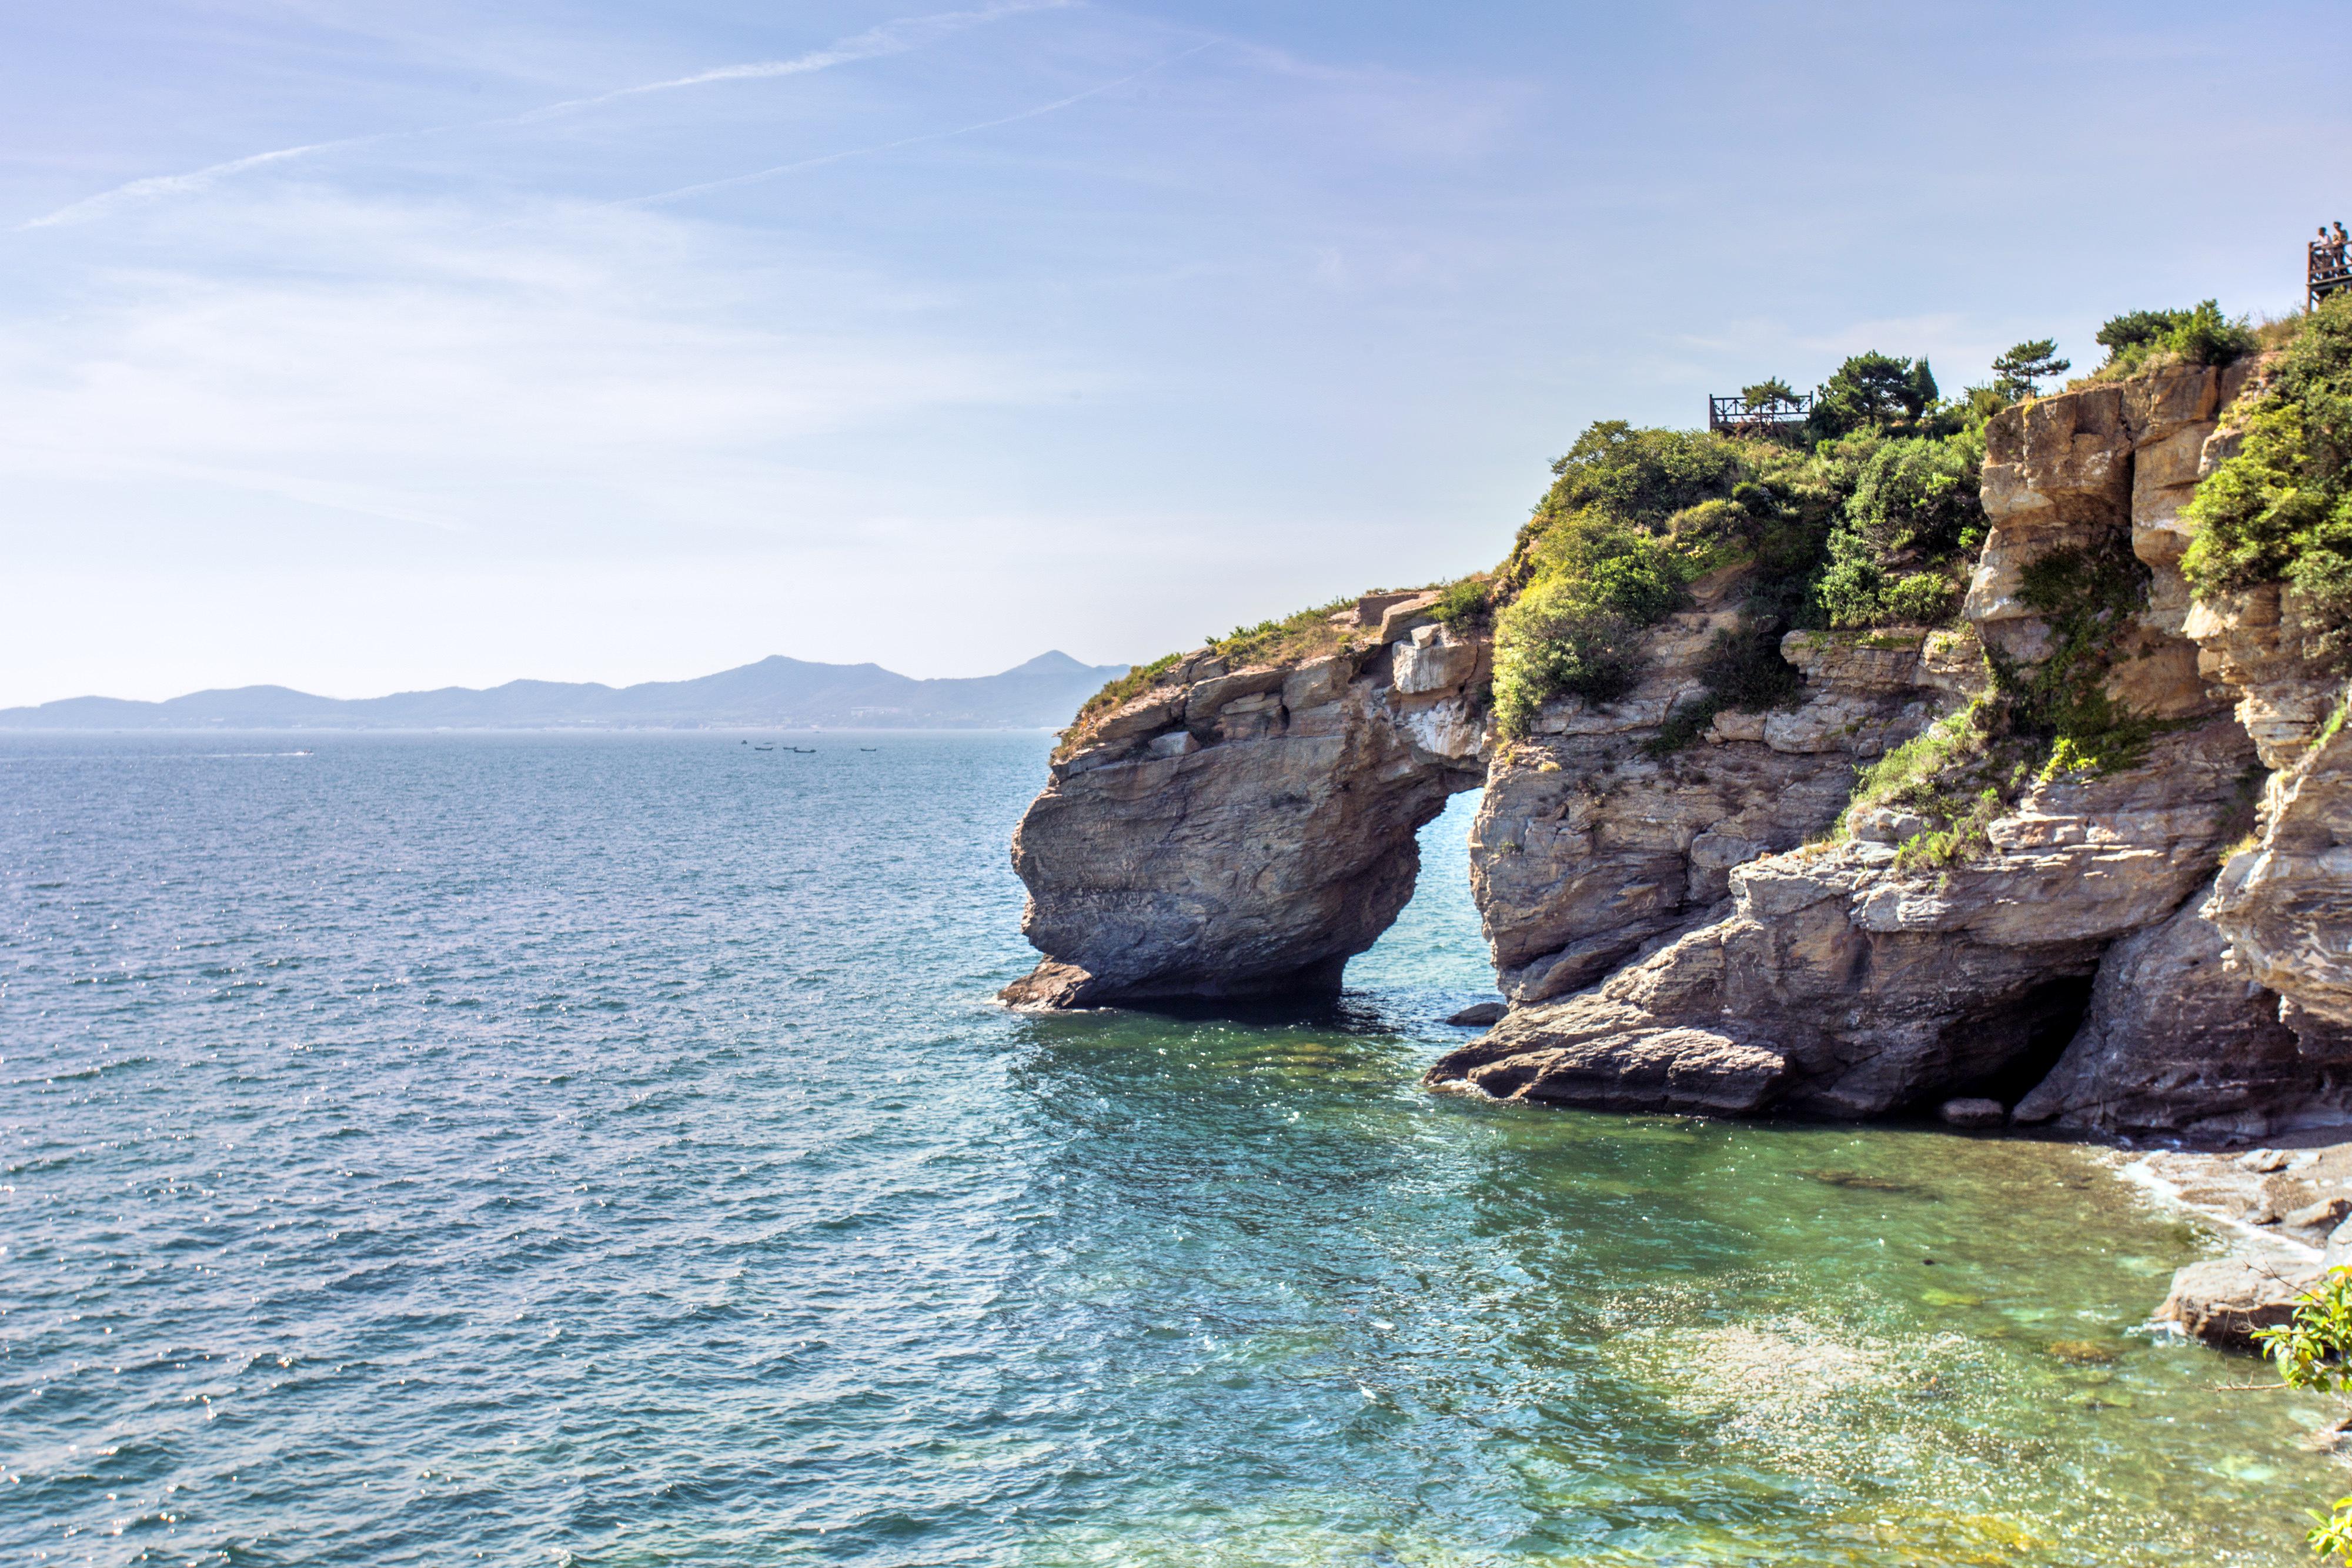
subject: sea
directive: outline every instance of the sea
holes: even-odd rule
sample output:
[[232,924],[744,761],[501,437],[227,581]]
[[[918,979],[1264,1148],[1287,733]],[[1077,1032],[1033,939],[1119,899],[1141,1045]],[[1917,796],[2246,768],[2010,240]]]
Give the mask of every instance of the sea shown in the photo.
[[1044,735],[18,735],[0,740],[0,1554],[7,1564],[2280,1564],[2305,1562],[2305,1514],[2352,1486],[2306,1439],[2336,1411],[2312,1396],[2260,1390],[2261,1368],[2147,1330],[2171,1270],[2219,1244],[2117,1175],[2117,1153],[1918,1126],[1744,1124],[1504,1105],[1423,1088],[1454,1009],[1493,992],[1465,876],[1470,795],[1425,830],[1421,891],[1334,1002],[1224,1012],[1016,1015],[990,998],[1031,964],[1006,841],[1045,772]]

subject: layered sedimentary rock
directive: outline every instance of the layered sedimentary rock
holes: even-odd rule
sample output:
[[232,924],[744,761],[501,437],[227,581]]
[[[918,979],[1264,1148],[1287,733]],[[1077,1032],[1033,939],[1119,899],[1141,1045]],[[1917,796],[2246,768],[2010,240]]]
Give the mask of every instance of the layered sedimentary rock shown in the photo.
[[[2326,732],[2341,690],[2293,595],[2277,585],[2199,601],[2181,573],[2195,486],[2236,448],[2231,402],[2264,372],[2256,361],[2224,370],[2179,367],[2032,402],[1990,427],[1981,499],[1990,526],[1957,630],[1790,634],[1782,652],[1805,677],[1798,701],[1769,713],[1717,713],[1693,745],[1660,745],[1670,715],[1701,697],[1700,664],[1747,588],[1734,570],[1696,585],[1692,604],[1647,634],[1637,687],[1607,706],[1554,699],[1520,739],[1498,744],[1485,727],[1486,642],[1433,623],[1431,595],[1377,595],[1344,616],[1337,649],[1246,667],[1198,653],[1121,707],[1080,724],[1015,842],[1032,939],[1048,956],[1007,998],[1042,1007],[1331,985],[1411,895],[1418,830],[1456,789],[1487,786],[1471,842],[1473,885],[1508,1010],[1490,1034],[1441,1061],[1431,1079],[1531,1100],[1622,1109],[1877,1116],[1967,1099],[2065,1127],[2242,1138],[2352,1114],[2352,741]],[[2105,695],[2150,729],[2111,771],[2056,769],[2016,797],[1953,863],[1904,848],[1932,824],[1898,809],[1847,810],[1856,769],[2004,678],[2012,693],[2060,652],[2042,558],[2108,562],[2126,548],[2149,572],[2145,608],[2127,622],[2101,621]]]
[[2265,831],[2258,843],[2230,859],[2203,913],[2229,940],[2234,958],[2255,981],[2277,992],[2308,1017],[2295,1020],[2308,1031],[2352,1029],[2352,737],[2339,730],[2311,745],[2273,780],[2264,803]]
[[1364,600],[1330,648],[1300,662],[1236,667],[1205,651],[1178,663],[1154,687],[1081,728],[1015,833],[1013,862],[1029,892],[1024,932],[1047,957],[1003,998],[1019,1006],[1067,1007],[1172,997],[1227,997],[1337,987],[1346,958],[1369,947],[1410,898],[1418,869],[1417,832],[1454,793],[1481,781],[1486,643],[1432,622],[1428,594]]
[[1952,870],[1903,871],[1895,846],[1864,841],[1762,860],[1731,873],[1731,907],[1580,997],[1515,1011],[1488,1036],[1440,1060],[1433,1082],[1465,1082],[1493,1095],[1613,1108],[1751,1113],[1777,1107],[1848,1117],[1885,1114],[1990,1088],[2021,1092],[2005,1075],[2070,1029],[2081,988],[2113,939],[2167,919],[2208,876],[2228,821],[2231,786],[2251,753],[2241,732],[2225,719],[2159,738],[2142,766],[2109,775],[2041,784],[1989,830],[1990,852]]
[[[2090,558],[2126,538],[2154,576],[2147,610],[2114,637],[2105,690],[2129,711],[2170,726],[2137,766],[2103,776],[2059,776],[2038,785],[1987,830],[1983,849],[1958,866],[1904,868],[1896,846],[1927,824],[1859,814],[1842,846],[1759,859],[1729,873],[1730,904],[1581,996],[1517,1009],[1491,1035],[1440,1061],[1430,1077],[1507,1096],[1586,1105],[1751,1113],[1778,1107],[1850,1117],[1922,1109],[1948,1096],[1990,1092],[2015,1103],[2065,1044],[2110,945],[2173,919],[2210,876],[2239,814],[2255,750],[2200,672],[2178,569],[2179,514],[2231,390],[2221,371],[2189,369],[2042,400],[2001,415],[1989,430],[1982,498],[1990,527],[1963,612],[1990,653],[2021,679],[2054,653],[2053,626],[2026,589],[2032,563],[2063,550]],[[2102,1066],[2072,1099],[2056,1089],[2031,1110],[2108,1125],[2181,1124],[2164,1089],[2179,1067],[2158,1051],[2117,1052],[2113,1037],[2130,1026],[2113,1004],[2091,1014],[2074,1067]],[[2182,988],[2134,998],[2144,1007],[2206,1017],[2219,1045],[2226,1018],[2279,1054],[2274,1000],[2237,989],[2236,1015],[2193,964],[2138,970]],[[2326,1072],[2291,1051],[2269,1071],[2250,1067],[2231,1090],[2213,1084],[2203,1114],[2265,1118],[2329,1092]],[[1661,936],[1671,918],[1657,919],[1601,963]],[[1525,1004],[1559,994],[1524,981],[1512,993]],[[1897,678],[1916,688],[1934,684],[1923,668]],[[1797,784],[1786,811],[1801,814],[1805,789]]]
[[1696,672],[1712,637],[1737,619],[1724,602],[1740,584],[1729,580],[1653,633],[1644,648],[1648,673],[1624,701],[1597,708],[1569,698],[1548,705],[1529,738],[1497,753],[1471,839],[1472,879],[1501,987],[1517,1005],[1544,1002],[1589,986],[1649,941],[1727,897],[1735,867],[1797,846],[1834,821],[1852,790],[1855,766],[1909,737],[1952,704],[1979,660],[1960,639],[1899,631],[1848,635],[1790,633],[1783,652],[1807,676],[1803,701],[1786,711],[1717,714],[1699,746],[1659,756],[1651,744],[1670,710],[1704,695]]

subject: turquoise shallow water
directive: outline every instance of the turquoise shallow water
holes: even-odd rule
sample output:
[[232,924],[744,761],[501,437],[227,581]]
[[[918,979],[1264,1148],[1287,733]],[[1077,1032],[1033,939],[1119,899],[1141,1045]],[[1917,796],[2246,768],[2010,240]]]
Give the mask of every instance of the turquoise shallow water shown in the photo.
[[894,736],[765,754],[720,737],[14,738],[0,748],[0,1562],[83,1563],[2284,1563],[2300,1561],[2301,1509],[2343,1487],[2343,1471],[2294,1446],[2322,1408],[2297,1397],[2212,1391],[2252,1368],[2133,1332],[2201,1239],[2140,1203],[2084,1151],[1916,1130],[1748,1127],[1551,1113],[1426,1094],[1417,1074],[1457,1034],[1434,1020],[1488,984],[1462,868],[1469,799],[1430,829],[1423,894],[1329,1011],[1237,1019],[1006,1015],[985,998],[1027,965],[1004,840],[1042,772],[1042,737]]

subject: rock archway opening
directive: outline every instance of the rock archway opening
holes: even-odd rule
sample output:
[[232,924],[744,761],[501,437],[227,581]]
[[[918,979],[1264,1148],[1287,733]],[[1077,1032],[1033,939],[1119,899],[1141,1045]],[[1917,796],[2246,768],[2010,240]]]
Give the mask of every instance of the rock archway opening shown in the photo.
[[1498,999],[1470,875],[1470,836],[1484,793],[1475,779],[1445,802],[1443,810],[1418,830],[1409,852],[1418,854],[1410,898],[1370,948],[1348,962],[1344,981],[1349,991],[1387,994],[1411,1008],[1439,1009],[1441,1017],[1477,1000]]

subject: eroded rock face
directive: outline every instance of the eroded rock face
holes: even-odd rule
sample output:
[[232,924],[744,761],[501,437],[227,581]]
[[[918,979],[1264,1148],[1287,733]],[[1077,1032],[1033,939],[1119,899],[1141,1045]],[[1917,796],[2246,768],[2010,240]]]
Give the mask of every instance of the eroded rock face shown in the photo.
[[[1654,1109],[1751,1113],[1779,1105],[1849,1117],[1921,1108],[1946,1095],[1990,1091],[2014,1102],[2072,1032],[2089,977],[2105,976],[2060,1072],[2020,1113],[2081,1125],[2229,1129],[2333,1113],[2336,1049],[2224,966],[2221,936],[2192,909],[2241,811],[2256,751],[2244,728],[2218,716],[2243,689],[2211,682],[2262,661],[2267,709],[2310,726],[2294,632],[2255,636],[2259,604],[2203,644],[2178,564],[2189,540],[2180,507],[2231,441],[2220,420],[2256,366],[2181,369],[2042,400],[1999,417],[1989,430],[1982,498],[1991,525],[1964,612],[1992,655],[2024,672],[2051,653],[2051,630],[2024,589],[2032,562],[2059,550],[2102,551],[2126,537],[2153,578],[2148,607],[2117,640],[2106,691],[2133,712],[2177,725],[2129,771],[2041,784],[1989,829],[1986,851],[1946,872],[1897,871],[1898,846],[1927,825],[1895,811],[1857,814],[1844,846],[1794,855],[1764,827],[1757,858],[1728,872],[1729,905],[1704,915],[1705,885],[1670,901],[1664,853],[1617,866],[1621,925],[1610,930],[1603,907],[1549,959],[1525,938],[1564,930],[1559,916],[1531,894],[1486,917],[1507,989],[1524,1005],[1490,1035],[1440,1061],[1431,1078],[1529,1099]],[[1740,737],[1782,747],[1846,736],[1858,757],[1908,731],[1907,697],[1965,689],[1965,663],[1922,647],[1917,663],[1814,655],[1808,663],[1811,716],[1778,716]],[[1674,780],[1649,781],[1620,809],[1619,842],[1672,838],[1713,807]],[[1791,777],[1770,817],[1801,821],[1831,792],[1826,777]],[[1554,1000],[1636,951],[1644,956],[1582,995]],[[1599,810],[1572,804],[1555,820],[1580,831]],[[2314,902],[2311,932],[2338,918]],[[1844,704],[1848,724],[1822,723]]]
[[[1617,705],[1548,704],[1527,740],[1496,748],[1483,727],[1490,648],[1433,623],[1430,593],[1376,595],[1343,615],[1344,646],[1318,659],[1234,668],[1202,653],[1084,732],[1021,827],[1014,858],[1031,894],[1025,929],[1048,957],[1007,999],[1048,1006],[1335,985],[1346,957],[1370,946],[1412,893],[1418,831],[1454,789],[1488,785],[1471,844],[1474,890],[1510,1012],[1431,1073],[1499,1095],[1605,1108],[1746,1115],[1782,1108],[1854,1118],[1968,1103],[1972,1114],[2095,1130],[2243,1137],[2352,1115],[2352,743],[2320,732],[2340,693],[2291,596],[2275,586],[2195,602],[2179,569],[2191,535],[2183,506],[2236,443],[2228,411],[2260,363],[2220,371],[2181,367],[2037,402],[1992,423],[1983,486],[1991,528],[1967,599],[1968,631],[1790,634],[1782,652],[1805,675],[1801,702],[1780,712],[1717,715],[1696,745],[1662,756],[1653,743],[1675,708],[1702,695],[1696,674],[1713,635],[1735,624],[1736,573],[1697,585],[1696,605],[1649,633],[1641,684]],[[1853,814],[1839,845],[1801,849],[1844,809],[1856,768],[1979,693],[1987,654],[2022,674],[2051,653],[2052,633],[2024,589],[2030,566],[2055,550],[2107,552],[2124,540],[2152,574],[2148,606],[2115,640],[2106,692],[2130,711],[2170,725],[2127,771],[2053,779],[2030,789],[1959,864],[1904,871],[1902,847],[1929,824],[1893,808]],[[2258,844],[2213,875],[2266,766]]]
[[2352,1032],[2315,1029],[2307,1042],[2280,1019],[2280,998],[2225,959],[2229,941],[2200,912],[2212,888],[2209,883],[2163,923],[2123,938],[2102,959],[2084,1024],[2052,1072],[2015,1108],[2014,1119],[2110,1133],[2183,1133],[2201,1140],[2255,1139],[2299,1124],[2340,1122],[2349,1114],[2345,1086],[2352,1081]]
[[2266,831],[2257,847],[2231,857],[2202,912],[2231,944],[2234,957],[2253,980],[2281,994],[2318,1021],[2352,1029],[2352,736],[2340,729],[2296,758],[2293,767],[2274,779],[2264,809]]
[[[1649,639],[1645,678],[1623,702],[1593,709],[1569,698],[1547,706],[1531,738],[1497,754],[1471,839],[1473,884],[1501,988],[1518,1006],[1548,1001],[1589,986],[1649,941],[1727,897],[1735,867],[1797,846],[1834,821],[1851,792],[1856,766],[1914,734],[1959,699],[1956,684],[1939,684],[1921,632],[1790,633],[1782,651],[1807,676],[1803,704],[1787,712],[1718,715],[1700,744],[1661,758],[1647,747],[1672,707],[1703,695],[1696,673],[1713,634],[1736,621],[1734,611],[1704,607],[1672,618]],[[1955,657],[1945,638],[1934,657]]]
[[1013,841],[1013,863],[1030,892],[1023,931],[1046,956],[1035,972],[1003,993],[1008,1003],[1047,1008],[1178,997],[1226,997],[1337,987],[1346,958],[1369,947],[1410,898],[1418,869],[1417,831],[1442,810],[1446,797],[1483,778],[1483,689],[1488,668],[1487,643],[1431,622],[1426,594],[1366,600],[1341,648],[1300,664],[1235,668],[1204,653],[1180,664],[1160,685],[1093,725],[1025,815]]
[[1949,871],[1898,871],[1895,847],[1866,841],[1757,861],[1731,873],[1731,905],[1584,994],[1557,1003],[1517,1009],[1488,1036],[1443,1058],[1430,1072],[1433,1082],[1465,1082],[1496,1096],[1646,1110],[1750,1113],[1775,1106],[1851,1118],[1884,1114],[1993,1086],[2056,1030],[2063,1041],[2081,986],[2116,937],[2167,919],[2209,874],[2251,747],[2226,719],[2159,738],[2141,766],[2112,775],[2042,784],[1990,830],[1991,852]]

